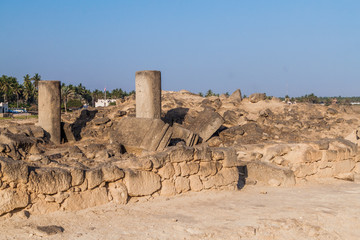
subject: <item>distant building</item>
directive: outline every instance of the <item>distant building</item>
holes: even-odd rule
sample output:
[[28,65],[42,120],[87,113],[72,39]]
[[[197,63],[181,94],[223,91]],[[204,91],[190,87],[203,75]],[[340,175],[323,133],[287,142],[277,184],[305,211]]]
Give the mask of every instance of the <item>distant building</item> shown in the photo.
[[8,103],[2,103],[1,101],[0,106],[0,113],[8,113]]
[[116,102],[116,99],[98,99],[95,103],[95,107],[106,107],[110,105],[110,103],[115,102]]

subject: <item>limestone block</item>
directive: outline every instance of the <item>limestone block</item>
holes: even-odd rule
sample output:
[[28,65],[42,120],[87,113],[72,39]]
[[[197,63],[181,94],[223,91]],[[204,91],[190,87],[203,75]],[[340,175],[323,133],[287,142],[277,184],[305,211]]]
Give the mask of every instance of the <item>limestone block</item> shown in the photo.
[[203,181],[204,187],[205,188],[207,189],[215,187],[220,187],[229,185],[233,184],[237,184],[239,180],[239,172],[236,166],[231,168],[224,168],[219,172],[215,175],[210,177],[209,178],[207,181]]
[[249,101],[252,103],[256,103],[258,102],[266,99],[266,94],[264,93],[254,93],[249,96]]
[[125,184],[128,190],[129,197],[130,196],[143,196],[150,195],[155,192],[158,191],[161,187],[160,177],[159,175],[152,172],[142,171],[129,171],[131,170],[125,172]]
[[24,191],[19,189],[13,190],[15,189],[6,188],[8,189],[0,190],[0,216],[13,210],[18,208],[22,208],[26,207],[29,203],[29,195]]
[[212,153],[209,147],[205,145],[200,145],[202,146],[195,146],[194,149],[194,160],[209,161],[211,161]]
[[280,145],[277,145],[270,147],[267,149],[265,154],[264,155],[264,161],[269,161],[274,158],[279,156],[283,156],[287,154],[287,153],[291,151],[291,147],[288,145],[282,144],[278,144]]
[[77,186],[83,183],[85,177],[84,170],[80,169],[72,168],[70,171],[72,181],[71,182],[71,186]]
[[201,162],[200,165],[199,171],[198,173],[202,178],[214,175],[217,173],[217,169],[216,164],[215,162]]
[[334,162],[333,169],[334,167],[334,174],[337,175],[341,173],[346,173],[351,172],[354,168],[355,166],[355,162],[352,160],[342,160],[344,161],[340,161]]
[[224,119],[217,113],[211,110],[207,109],[200,113],[199,114],[195,119],[194,122],[190,125],[188,129],[193,132],[194,132],[200,136],[203,142],[207,141],[220,127],[224,122]]
[[181,169],[179,163],[174,163],[173,165],[175,172],[174,176],[175,175],[176,176],[180,176],[181,174]]
[[160,195],[165,196],[174,196],[176,193],[176,191],[174,183],[172,180],[164,180],[162,183],[161,192],[160,190]]
[[317,170],[318,170],[316,164],[309,163],[311,164],[302,164],[296,167],[294,173],[297,178],[302,178],[316,174]]
[[275,165],[270,164],[258,161],[253,161],[246,164],[246,174],[248,179],[255,180],[259,183],[262,184],[267,185],[269,181],[269,180],[274,179],[278,180],[281,182],[281,186],[291,186],[295,185],[295,179],[294,172],[289,169],[279,167]]
[[33,204],[30,210],[32,213],[33,214],[46,214],[57,211],[60,209],[60,204],[59,204],[55,202],[48,202],[42,199],[39,199],[38,201]]
[[229,96],[229,100],[239,102],[243,101],[242,100],[241,90],[239,89],[236,90]]
[[337,157],[337,150],[327,150],[325,153],[325,155],[324,160],[331,161],[336,161]]
[[166,152],[159,152],[153,155],[149,156],[149,159],[152,163],[154,169],[158,169],[162,167],[163,167],[166,162],[170,161],[169,158],[169,154]]
[[175,173],[175,170],[172,164],[170,163],[166,163],[165,166],[159,169],[158,173],[161,177],[161,179],[169,179],[173,177]]
[[175,180],[175,187],[176,191],[178,194],[181,193],[186,192],[190,190],[190,180],[188,178],[182,177],[177,177]]
[[224,155],[223,166],[225,168],[239,166],[242,164],[240,160],[237,159],[237,157],[236,150],[233,148],[223,148]]
[[313,150],[307,150],[305,153],[304,162],[311,163],[319,161],[322,159],[322,155],[323,155],[322,151],[311,149]]
[[64,191],[68,190],[71,186],[71,176],[70,172],[64,169],[56,168],[40,168],[30,172],[29,179],[28,188],[30,192],[33,192],[47,194],[53,194]]
[[199,171],[200,166],[198,162],[189,162],[187,163],[186,163],[189,169],[189,175],[193,175],[198,173]]
[[78,193],[74,192],[71,192],[70,197],[66,199],[62,205],[64,209],[64,210],[73,211],[83,209],[100,205],[106,204],[108,201],[107,191],[105,187],[99,187],[101,188],[97,188],[83,192]]
[[103,181],[103,174],[102,169],[98,168],[97,169],[93,169],[87,170],[85,174],[88,184],[88,189],[92,189],[100,185]]
[[178,146],[173,148],[172,148],[170,152],[170,161],[174,163],[189,161],[194,159],[194,148],[183,146]]
[[118,204],[126,204],[128,200],[128,192],[126,186],[122,183],[118,181],[116,182],[110,182],[108,186],[109,194],[111,195],[113,202],[117,203]]
[[15,182],[24,183],[28,182],[28,165],[22,161],[13,160],[9,158],[0,157],[0,168],[3,176],[2,181],[10,182],[14,181]]
[[216,160],[215,161],[219,160],[223,160],[224,158],[224,153],[222,149],[220,148],[221,149],[217,148],[213,148],[211,149],[212,151],[212,160]]
[[203,185],[199,177],[200,176],[194,175],[193,175],[189,177],[190,183],[190,187],[192,191],[201,191],[203,189]]
[[146,158],[131,158],[127,159],[120,159],[117,161],[112,162],[112,164],[116,165],[118,168],[123,169],[130,168],[128,169],[140,170],[144,170],[148,171],[152,169],[153,165],[152,161],[150,159]]
[[124,171],[118,168],[117,166],[113,165],[107,165],[103,166],[101,170],[102,170],[103,176],[103,181],[110,182],[116,181],[123,178],[125,175]]
[[61,132],[62,138],[64,142],[75,142],[76,140],[76,139],[73,132],[72,128],[72,124],[64,122],[61,122]]

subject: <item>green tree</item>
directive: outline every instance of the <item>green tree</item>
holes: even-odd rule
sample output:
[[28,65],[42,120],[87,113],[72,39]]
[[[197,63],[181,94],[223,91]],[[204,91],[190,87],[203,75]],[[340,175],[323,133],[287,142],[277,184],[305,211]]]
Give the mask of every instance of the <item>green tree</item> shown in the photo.
[[32,103],[34,102],[34,98],[36,90],[34,86],[31,81],[30,75],[28,74],[27,73],[24,77],[24,80],[23,84],[24,90],[23,92],[25,100],[28,103]]
[[61,97],[64,104],[65,112],[67,112],[67,103],[71,97],[73,97],[75,93],[73,89],[71,87],[72,85],[67,86],[63,83],[61,87]]
[[12,88],[12,84],[15,80],[16,82],[16,78],[5,76],[7,75],[2,75],[0,79],[0,89],[3,94],[4,102],[8,102],[8,95],[11,94]]
[[36,74],[30,79],[33,81],[34,86],[36,89],[37,91],[38,87],[38,84],[40,80],[41,82],[41,77],[38,73],[34,73]]

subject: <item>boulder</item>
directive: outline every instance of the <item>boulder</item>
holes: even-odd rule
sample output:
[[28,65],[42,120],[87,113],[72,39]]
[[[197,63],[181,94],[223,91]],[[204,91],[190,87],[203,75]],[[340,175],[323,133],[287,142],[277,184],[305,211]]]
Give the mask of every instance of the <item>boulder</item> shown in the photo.
[[13,210],[26,207],[29,203],[29,196],[27,192],[19,189],[14,190],[16,189],[6,188],[8,189],[0,190],[0,216]]
[[230,100],[234,101],[238,101],[238,102],[242,101],[242,98],[241,91],[242,90],[238,89],[234,91],[229,97]]
[[14,160],[10,158],[8,158],[0,157],[0,168],[3,175],[2,181],[10,182],[27,183],[28,181],[29,170],[28,169],[28,165],[22,161]]
[[125,175],[124,171],[118,168],[117,166],[113,165],[106,165],[102,167],[103,179],[103,180],[107,182],[111,182],[116,181],[123,178]]
[[264,93],[253,93],[255,94],[251,94],[249,97],[249,101],[252,103],[256,103],[258,102],[266,99],[266,94]]
[[88,188],[91,189],[92,189],[100,185],[103,181],[103,172],[101,168],[95,168],[97,169],[93,169],[87,170],[85,175],[88,183]]

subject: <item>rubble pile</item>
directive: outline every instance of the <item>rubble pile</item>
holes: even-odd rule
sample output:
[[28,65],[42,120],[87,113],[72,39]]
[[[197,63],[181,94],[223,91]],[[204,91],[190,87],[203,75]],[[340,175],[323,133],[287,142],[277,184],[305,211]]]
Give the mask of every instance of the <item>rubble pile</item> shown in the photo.
[[183,90],[179,92],[162,91],[161,102],[162,106],[161,119],[145,118],[136,118],[135,96],[131,96],[124,99],[119,99],[116,106],[85,109],[62,115],[62,144],[53,144],[50,140],[49,134],[34,123],[23,124],[14,122],[4,124],[0,130],[0,215],[26,210],[32,213],[46,213],[59,210],[76,210],[112,202],[120,204],[150,199],[159,196],[171,196],[191,191],[198,191],[214,189],[240,189],[247,184],[262,184],[276,186],[290,186],[323,178],[333,178],[351,181],[355,181],[359,178],[360,168],[360,159],[358,154],[359,130],[358,112],[351,107],[314,105],[302,103],[289,105],[274,98],[269,100],[265,94],[255,94],[243,99],[239,89],[230,96],[215,96],[204,98],[190,92]]

